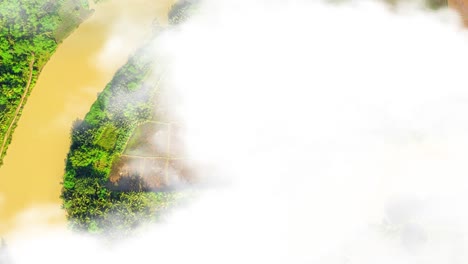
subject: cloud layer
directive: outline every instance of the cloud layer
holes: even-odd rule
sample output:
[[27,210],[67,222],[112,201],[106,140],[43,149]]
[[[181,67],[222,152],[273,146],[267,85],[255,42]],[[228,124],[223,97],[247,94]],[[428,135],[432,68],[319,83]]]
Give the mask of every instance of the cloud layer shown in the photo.
[[465,63],[468,59],[468,38],[452,12],[429,13],[412,7],[391,12],[384,4],[365,1],[336,4],[302,0],[268,1],[205,1],[186,24],[165,32],[155,46],[155,51],[168,67],[165,83],[171,90],[166,94],[176,120],[184,125],[187,156],[198,166],[198,173],[210,179],[222,179],[223,185],[207,190],[189,206],[177,210],[164,223],[146,230],[144,235],[120,243],[101,245],[96,241],[59,230],[30,235],[18,231],[9,242],[9,250],[16,264],[37,261],[80,263],[104,261],[118,263],[153,260],[168,263],[433,263],[463,263],[467,261],[465,240],[468,216],[463,210],[468,190],[466,160],[468,156],[468,92],[465,86]]

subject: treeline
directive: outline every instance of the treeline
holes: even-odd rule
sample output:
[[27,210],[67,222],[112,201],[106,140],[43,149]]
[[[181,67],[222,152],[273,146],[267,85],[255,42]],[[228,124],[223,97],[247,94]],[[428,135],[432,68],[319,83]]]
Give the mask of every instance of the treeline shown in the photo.
[[1,0],[0,5],[0,165],[5,154],[23,106],[37,79],[40,71],[56,49],[58,44],[65,38],[87,17],[92,13],[86,0]]
[[99,96],[84,119],[75,121],[72,131],[70,151],[66,161],[66,171],[64,176],[62,193],[63,205],[66,210],[68,219],[72,228],[77,230],[109,234],[120,234],[129,232],[144,221],[154,221],[183,194],[175,192],[147,192],[143,190],[127,192],[113,190],[109,178],[113,162],[118,159],[124,150],[125,145],[137,124],[153,119],[154,98],[157,82],[147,82],[147,77],[152,74],[153,62],[147,58],[148,52],[143,47],[117,72],[113,79]]
[[[142,223],[155,221],[167,210],[187,196],[188,192],[173,191],[159,192],[148,192],[146,188],[137,188],[130,191],[123,191],[114,188],[109,178],[113,163],[119,159],[123,152],[126,144],[136,127],[141,123],[158,118],[154,112],[156,95],[161,73],[156,73],[155,61],[150,56],[151,42],[135,53],[132,57],[115,75],[111,81],[100,94],[88,113],[83,120],[78,120],[74,123],[71,134],[71,146],[66,161],[66,170],[64,175],[62,192],[63,206],[66,211],[71,228],[77,230],[110,235],[120,235],[129,233]],[[171,23],[177,23],[174,18],[187,10],[179,4],[175,4],[169,18]],[[139,179],[128,178],[130,181]]]

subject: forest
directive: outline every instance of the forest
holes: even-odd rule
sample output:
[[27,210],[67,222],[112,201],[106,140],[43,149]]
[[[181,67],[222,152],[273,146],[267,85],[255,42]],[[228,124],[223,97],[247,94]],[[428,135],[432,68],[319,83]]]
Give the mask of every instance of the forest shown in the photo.
[[62,198],[72,228],[93,232],[105,231],[105,227],[111,226],[116,230],[125,231],[126,227],[134,225],[141,219],[146,219],[154,215],[154,210],[164,208],[171,194],[161,194],[142,192],[114,192],[109,187],[109,175],[111,171],[113,161],[123,153],[125,144],[136,126],[141,122],[152,118],[152,112],[153,106],[151,93],[155,88],[144,83],[146,76],[150,74],[152,63],[145,58],[145,49],[141,49],[116,74],[113,79],[100,94],[84,119],[75,121],[72,131],[70,151],[66,163],[66,172],[64,177]]
[[[190,192],[174,190],[170,191],[150,191],[146,188],[142,187],[130,190],[122,190],[114,189],[109,179],[113,164],[118,160],[125,150],[125,146],[136,128],[144,122],[157,120],[161,118],[155,110],[155,104],[159,83],[162,73],[155,72],[155,61],[148,57],[149,51],[146,49],[152,45],[150,41],[137,51],[121,69],[116,73],[111,81],[99,95],[97,99],[84,119],[75,121],[71,133],[71,144],[67,159],[62,192],[63,206],[66,211],[70,226],[74,230],[110,235],[123,235],[131,233],[137,227],[144,223],[156,221],[167,211],[176,204],[185,201]],[[169,19],[173,25],[178,23],[178,17],[182,17],[181,13],[186,11],[187,4],[183,2],[174,6]],[[142,186],[137,176],[129,180]]]
[[8,146],[12,139],[12,135],[28,97],[31,92],[42,69],[54,52],[59,44],[83,21],[92,14],[86,0],[1,0],[0,5],[0,166],[6,153]]

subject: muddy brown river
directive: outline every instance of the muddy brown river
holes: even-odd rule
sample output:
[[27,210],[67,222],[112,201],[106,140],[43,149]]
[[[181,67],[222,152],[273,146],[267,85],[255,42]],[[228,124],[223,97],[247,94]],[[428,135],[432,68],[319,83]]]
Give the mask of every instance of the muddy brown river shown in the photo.
[[26,221],[64,226],[65,222],[65,213],[60,208],[61,204],[60,195],[61,187],[60,183],[64,170],[64,163],[70,142],[70,131],[72,123],[75,119],[84,117],[97,95],[111,79],[116,70],[123,65],[131,54],[149,36],[152,24],[155,18],[162,24],[166,23],[168,10],[175,0],[108,0],[94,7],[95,13],[67,38],[60,46],[44,68],[25,107],[2,167],[0,169],[0,237]]

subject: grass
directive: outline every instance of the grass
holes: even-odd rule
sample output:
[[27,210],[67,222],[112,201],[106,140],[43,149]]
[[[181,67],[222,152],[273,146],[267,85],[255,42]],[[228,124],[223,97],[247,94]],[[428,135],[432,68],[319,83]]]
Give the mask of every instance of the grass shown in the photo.
[[117,128],[115,126],[111,124],[106,124],[108,125],[103,126],[102,131],[98,137],[95,144],[107,150],[109,150],[113,149],[117,140],[118,134]]

